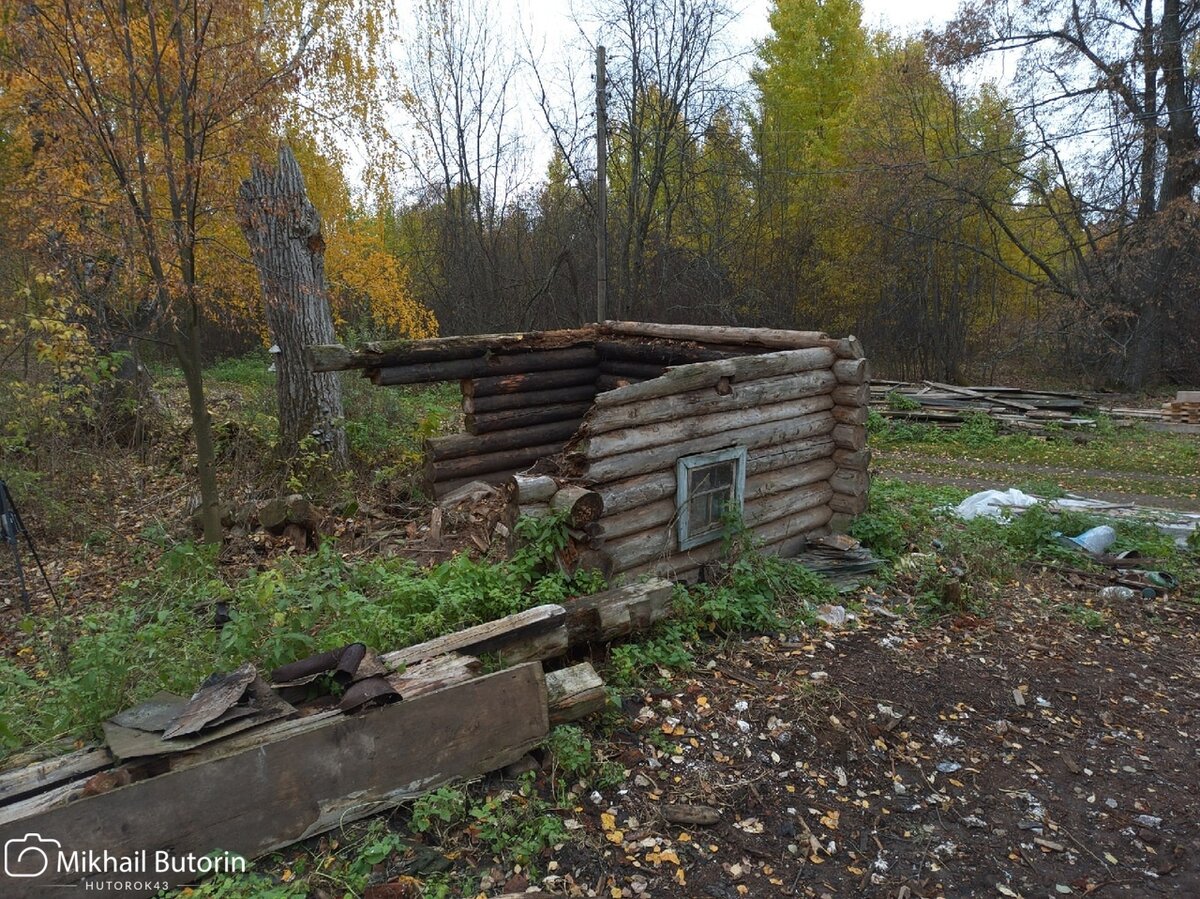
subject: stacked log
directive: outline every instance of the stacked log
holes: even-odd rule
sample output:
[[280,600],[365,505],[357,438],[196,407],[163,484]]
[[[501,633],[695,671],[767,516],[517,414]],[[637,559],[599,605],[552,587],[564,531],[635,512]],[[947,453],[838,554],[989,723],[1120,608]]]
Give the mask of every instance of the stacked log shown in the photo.
[[831,394],[834,401],[833,414],[836,422],[833,437],[837,448],[833,454],[836,469],[829,481],[833,493],[828,505],[834,514],[831,525],[835,530],[845,530],[852,517],[866,510],[869,484],[868,471],[871,455],[866,446],[866,427],[870,398],[869,366],[856,342],[851,337],[845,351],[858,355],[839,359],[831,368],[838,385]]
[[838,360],[834,347],[821,345],[795,350],[714,360],[670,368],[662,377],[597,395],[594,406],[563,453],[563,469],[573,480],[594,489],[604,503],[605,550],[617,572],[636,572],[659,560],[669,563],[661,570],[690,571],[722,552],[720,539],[681,554],[676,532],[676,462],[682,457],[739,445],[747,448],[743,519],[753,532],[777,547],[824,526],[831,518],[832,480],[839,469],[834,460],[837,403],[832,393],[841,385],[833,370]]
[[511,533],[516,520],[521,516],[540,517],[553,513],[562,515],[567,527],[567,545],[556,552],[558,565],[569,573],[582,569],[600,570],[607,578],[613,575],[611,560],[604,548],[606,533],[601,520],[605,512],[603,498],[599,493],[584,486],[543,474],[517,473],[508,479],[506,486],[508,501],[504,521]]

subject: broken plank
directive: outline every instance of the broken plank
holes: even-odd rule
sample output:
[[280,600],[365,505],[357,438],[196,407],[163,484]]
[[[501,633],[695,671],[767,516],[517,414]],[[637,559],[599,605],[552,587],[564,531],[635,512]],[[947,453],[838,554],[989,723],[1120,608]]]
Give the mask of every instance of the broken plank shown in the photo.
[[669,616],[674,585],[670,581],[660,578],[653,578],[600,593],[569,600],[564,603],[569,643],[573,646],[589,642],[605,642],[638,630],[644,629]]
[[475,656],[496,653],[508,664],[551,658],[565,653],[567,646],[566,611],[561,605],[547,604],[409,647],[384,654],[380,660],[391,669],[411,665],[446,654],[456,652]]
[[[45,840],[58,840],[66,851],[85,849],[123,857],[145,850],[152,863],[160,849],[176,859],[221,850],[253,858],[389,808],[457,778],[474,776],[512,763],[543,740],[549,731],[546,688],[540,664],[525,664],[410,700],[392,704],[355,715],[337,715],[315,730],[263,744],[208,763],[155,777],[0,826],[0,842],[37,832]],[[48,870],[29,891],[7,890],[6,895],[40,895],[48,885],[79,884],[80,874]],[[155,870],[142,880],[152,889],[120,891],[123,896],[146,896],[157,891],[156,881],[183,884],[195,875]],[[112,881],[112,874],[100,874],[94,881]]]
[[58,784],[108,768],[114,763],[108,748],[91,746],[60,756],[42,760],[20,767],[0,772],[0,804],[6,804],[23,797],[50,789]]
[[589,662],[584,662],[571,667],[547,673],[545,677],[547,689],[550,725],[556,725],[579,720],[603,708],[607,703],[608,698],[605,684]]

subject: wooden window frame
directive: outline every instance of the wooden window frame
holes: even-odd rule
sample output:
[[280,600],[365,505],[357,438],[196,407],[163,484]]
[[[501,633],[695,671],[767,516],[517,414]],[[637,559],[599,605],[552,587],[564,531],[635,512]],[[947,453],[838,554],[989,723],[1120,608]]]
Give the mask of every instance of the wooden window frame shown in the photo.
[[678,458],[676,465],[676,522],[678,542],[680,550],[688,550],[723,538],[727,530],[723,527],[705,530],[699,534],[690,534],[688,507],[690,501],[689,488],[690,475],[694,470],[725,462],[734,463],[731,500],[736,504],[739,511],[743,510],[747,456],[746,446],[736,446],[720,450]]

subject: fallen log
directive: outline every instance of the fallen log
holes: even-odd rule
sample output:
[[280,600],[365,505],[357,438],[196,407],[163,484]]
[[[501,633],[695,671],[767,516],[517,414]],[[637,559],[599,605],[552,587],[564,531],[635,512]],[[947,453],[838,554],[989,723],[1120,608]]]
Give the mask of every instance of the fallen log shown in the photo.
[[569,642],[573,646],[589,643],[607,642],[635,631],[646,629],[670,615],[673,584],[660,578],[628,585],[600,593],[568,600],[564,604]]
[[551,498],[558,488],[558,484],[554,478],[546,475],[515,474],[509,480],[508,487],[510,496],[516,499],[518,503],[548,503]]
[[782,375],[829,368],[834,362],[833,351],[825,347],[808,348],[671,367],[662,377],[602,393],[595,398],[596,408],[604,408],[708,388],[715,388],[722,379],[728,379],[735,384],[739,381],[755,380]]
[[[287,738],[278,738],[202,764],[143,780],[0,826],[0,841],[20,840],[33,831],[71,851],[80,847],[121,858],[144,852],[153,860],[161,850],[171,857],[204,856],[219,849],[251,859],[390,808],[456,778],[471,777],[509,765],[544,740],[549,730],[546,688],[540,664],[514,667],[422,696],[355,715],[334,715],[315,729]],[[195,878],[195,873],[168,869],[140,879],[146,886],[120,895],[143,896],[157,894],[161,880],[177,886]],[[52,867],[37,882],[37,887],[76,884],[80,872]],[[95,881],[115,880],[111,873],[96,875]]]
[[736,432],[726,430],[713,434],[595,460],[580,460],[577,456],[571,467],[581,480],[591,484],[603,484],[663,469],[674,464],[682,456],[706,452],[734,445],[742,445],[752,449],[822,436],[831,432],[835,423],[829,410],[808,415],[751,425]]
[[766,406],[830,393],[838,383],[830,371],[808,371],[761,379],[728,383],[728,393],[720,394],[712,387],[616,406],[598,405],[587,418],[581,430],[588,434],[600,434],[623,429],[673,421],[730,410]]
[[579,435],[570,441],[566,452],[569,460],[577,457],[592,465],[599,459],[622,454],[641,452],[655,447],[678,444],[716,434],[733,435],[750,426],[797,418],[834,409],[832,400],[828,395],[808,397],[764,405],[736,403],[720,411],[593,434],[591,422],[603,415],[590,416],[579,428]]
[[483,356],[489,353],[509,353],[586,346],[595,340],[597,330],[593,325],[575,329],[503,334],[456,336],[435,338],[368,342],[353,350],[341,345],[311,345],[305,349],[313,371],[332,371],[375,368],[466,359]]
[[546,673],[545,677],[548,700],[549,722],[553,726],[582,719],[604,708],[608,700],[607,690],[603,681],[590,663],[584,662],[570,667]]
[[486,413],[473,413],[465,415],[464,424],[465,430],[471,434],[476,435],[500,431],[520,429],[552,422],[569,420],[580,421],[592,407],[590,402],[541,406],[537,406]]
[[597,392],[594,383],[588,382],[580,385],[546,390],[525,390],[514,393],[500,393],[484,396],[464,396],[462,407],[465,414],[476,414],[496,412],[507,410],[575,403],[590,403]]
[[586,367],[571,367],[517,374],[464,378],[460,385],[464,397],[471,398],[564,389],[584,385],[594,385],[599,375],[598,367],[594,365]]
[[497,654],[507,664],[552,658],[565,652],[567,646],[566,613],[562,606],[547,604],[412,646],[384,654],[380,658],[382,663],[392,670],[451,653],[474,656]]
[[576,347],[572,348],[505,354],[494,354],[487,357],[374,368],[369,370],[372,382],[377,386],[389,386],[436,381],[444,381],[524,374],[562,369],[595,367],[599,359],[593,347]]
[[824,332],[722,326],[678,325],[639,322],[607,321],[601,325],[600,333],[637,337],[659,338],[709,344],[717,344],[785,349],[792,349],[821,346],[829,339]]

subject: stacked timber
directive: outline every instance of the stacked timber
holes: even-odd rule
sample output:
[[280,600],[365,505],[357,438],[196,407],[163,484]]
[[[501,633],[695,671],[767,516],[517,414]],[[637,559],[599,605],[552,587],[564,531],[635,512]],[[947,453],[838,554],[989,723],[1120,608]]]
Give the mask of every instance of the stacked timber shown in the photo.
[[832,394],[834,402],[833,415],[836,422],[833,435],[836,448],[832,460],[837,467],[830,481],[832,493],[829,504],[837,519],[834,528],[844,528],[852,517],[866,510],[869,482],[868,470],[871,456],[866,446],[866,428],[870,394],[869,366],[855,340],[851,346],[852,357],[838,359],[831,368],[838,383]]
[[1200,391],[1177,391],[1176,400],[1162,404],[1162,420],[1192,424],[1200,424]]
[[1017,431],[1041,431],[1048,424],[1064,427],[1094,427],[1095,421],[1078,414],[1091,404],[1080,394],[999,386],[958,386],[932,381],[919,383],[879,380],[870,382],[871,405],[885,418],[930,424],[946,428],[959,427],[970,415],[985,414],[1005,428]]
[[683,552],[676,537],[676,462],[682,457],[737,446],[747,449],[743,522],[770,551],[787,555],[802,546],[804,536],[824,528],[833,516],[834,480],[850,485],[862,458],[834,459],[837,449],[864,449],[865,397],[861,390],[835,394],[838,389],[866,384],[866,366],[856,342],[828,342],[804,348],[673,366],[661,377],[598,394],[593,407],[564,452],[563,472],[572,479],[597,491],[604,503],[605,548],[617,573],[669,572],[678,577],[692,574],[723,551],[720,539]]
[[509,478],[506,485],[507,507],[503,520],[510,533],[514,532],[514,525],[520,516],[541,517],[554,513],[562,516],[566,525],[567,544],[556,551],[556,561],[563,572],[570,573],[583,569],[600,571],[607,579],[614,573],[611,559],[604,550],[606,535],[601,519],[604,513],[603,497],[596,491],[546,474],[518,473]]

